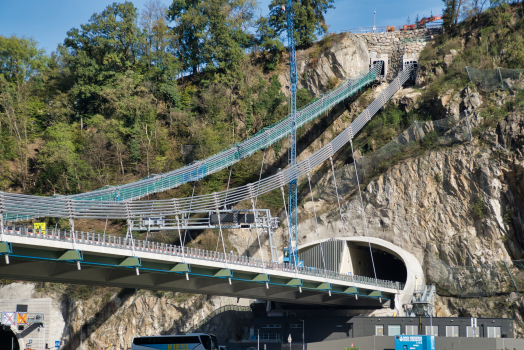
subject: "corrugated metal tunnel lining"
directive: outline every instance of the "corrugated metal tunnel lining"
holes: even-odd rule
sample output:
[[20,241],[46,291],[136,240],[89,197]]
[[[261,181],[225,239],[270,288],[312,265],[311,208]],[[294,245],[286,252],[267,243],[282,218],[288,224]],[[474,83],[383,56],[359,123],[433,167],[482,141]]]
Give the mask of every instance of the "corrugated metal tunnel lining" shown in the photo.
[[[305,266],[315,267],[320,269],[324,269],[324,263],[326,269],[344,274],[352,274],[374,278],[373,264],[371,258],[369,247],[365,242],[349,242],[339,239],[329,239],[319,244],[313,245],[301,250],[299,255],[300,259],[304,261]],[[371,244],[376,272],[378,279],[386,279],[405,283],[407,279],[407,269],[403,260],[394,253],[383,247]]]

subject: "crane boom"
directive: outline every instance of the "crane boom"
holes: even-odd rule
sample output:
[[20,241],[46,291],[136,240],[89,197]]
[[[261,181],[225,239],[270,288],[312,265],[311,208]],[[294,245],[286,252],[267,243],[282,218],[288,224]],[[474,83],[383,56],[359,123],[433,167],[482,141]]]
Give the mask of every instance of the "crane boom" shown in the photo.
[[[287,28],[290,74],[290,126],[291,130],[290,135],[290,154],[289,165],[292,167],[296,165],[296,149],[297,137],[296,108],[297,76],[296,51],[296,44],[294,24],[293,5],[293,0],[287,0],[286,17],[287,15]],[[289,258],[288,262],[298,265],[299,263],[298,257],[297,226],[297,180],[295,179],[289,183],[289,209],[290,231],[291,240],[289,247]]]

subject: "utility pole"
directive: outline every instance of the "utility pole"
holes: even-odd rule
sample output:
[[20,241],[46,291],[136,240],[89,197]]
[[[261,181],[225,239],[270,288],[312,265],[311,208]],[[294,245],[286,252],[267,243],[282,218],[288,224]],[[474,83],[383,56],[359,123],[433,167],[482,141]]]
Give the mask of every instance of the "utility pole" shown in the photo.
[[374,12],[374,22],[373,29],[373,33],[375,33],[376,29],[375,22],[376,24],[376,9]]
[[[296,108],[297,74],[296,55],[296,51],[295,47],[296,43],[294,26],[293,5],[293,0],[287,0],[287,6],[286,10],[287,18],[287,25],[288,45],[289,55],[290,77],[290,121],[291,125],[290,142],[290,159],[289,164],[291,168],[296,165],[296,145],[297,141]],[[295,265],[298,265],[297,220],[297,184],[296,173],[291,173],[292,177],[296,177],[289,183],[289,210],[290,230],[292,241],[290,244],[290,261],[294,261]]]

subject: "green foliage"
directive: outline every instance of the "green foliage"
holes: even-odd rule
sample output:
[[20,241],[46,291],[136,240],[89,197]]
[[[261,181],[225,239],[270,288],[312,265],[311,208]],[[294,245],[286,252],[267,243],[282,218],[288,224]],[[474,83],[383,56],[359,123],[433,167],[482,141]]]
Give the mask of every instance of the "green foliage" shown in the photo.
[[101,92],[106,85],[111,84],[111,80],[119,73],[123,73],[134,68],[140,57],[140,47],[144,42],[145,38],[142,31],[137,25],[138,14],[136,9],[130,1],[123,3],[114,3],[101,12],[91,16],[88,24],[81,25],[81,29],[74,28],[68,31],[64,44],[59,50],[69,68],[72,82],[72,93],[78,99],[77,106],[80,113],[99,112],[102,102]]
[[482,219],[486,217],[486,212],[485,205],[483,201],[479,196],[474,202],[472,206],[472,215],[474,219],[478,220]]
[[264,67],[266,71],[272,71],[276,69],[280,59],[284,46],[277,36],[275,29],[270,26],[269,21],[266,17],[260,17],[256,24],[257,29],[257,33],[259,34],[258,44],[264,51],[264,59],[265,65]]
[[197,74],[200,67],[209,70],[219,69],[222,73],[239,64],[244,55],[243,50],[251,45],[253,41],[252,35],[243,30],[244,26],[250,26],[253,20],[256,3],[251,0],[191,0],[187,1],[181,0],[174,0],[167,13],[169,19],[177,24],[173,29],[178,42],[177,56],[182,63],[182,68],[185,72],[190,69],[193,75]]
[[[295,30],[295,37],[297,46],[310,46],[316,39],[315,33],[320,34],[327,33],[328,26],[326,25],[324,16],[328,9],[334,8],[333,4],[334,0],[301,0],[293,3],[294,22]],[[274,30],[277,35],[284,33],[287,27],[286,14],[282,11],[282,7],[287,5],[287,0],[273,0],[269,6],[270,10],[269,24]]]

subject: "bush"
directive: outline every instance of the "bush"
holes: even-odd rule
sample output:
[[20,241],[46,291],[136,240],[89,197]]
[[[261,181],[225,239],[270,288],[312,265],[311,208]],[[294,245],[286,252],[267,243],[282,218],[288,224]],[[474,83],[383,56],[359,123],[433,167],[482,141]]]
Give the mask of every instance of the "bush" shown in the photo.
[[475,201],[472,207],[472,215],[474,219],[478,220],[482,219],[486,217],[485,209],[485,205],[481,198],[479,196]]

